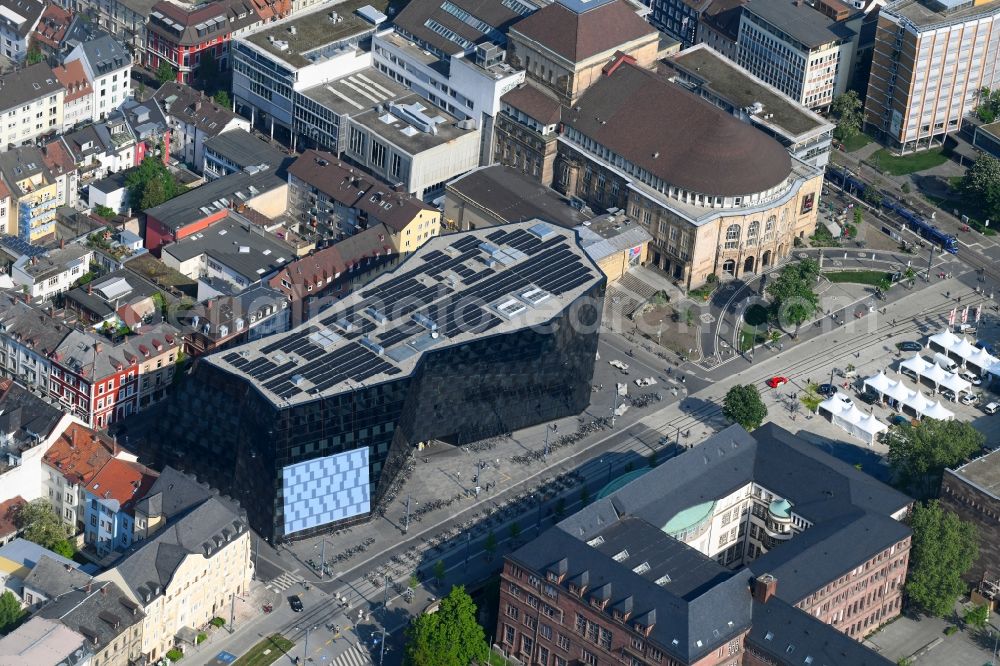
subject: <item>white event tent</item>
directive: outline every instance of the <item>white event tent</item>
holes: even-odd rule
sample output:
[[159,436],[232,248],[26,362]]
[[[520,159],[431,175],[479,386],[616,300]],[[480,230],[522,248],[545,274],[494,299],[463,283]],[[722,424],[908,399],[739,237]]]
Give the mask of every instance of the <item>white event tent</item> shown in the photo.
[[836,394],[819,404],[816,411],[823,416],[824,412],[829,415],[829,421],[871,446],[875,441],[879,433],[887,431],[889,427],[871,414],[859,410],[848,395],[838,392]]
[[938,364],[923,357],[918,354],[907,360],[900,363],[900,369],[907,369],[920,379],[924,379],[934,385],[935,390],[939,391],[943,388],[949,389],[957,396],[963,392],[972,392],[972,384],[955,373],[951,373],[941,368]]
[[978,348],[965,337],[956,335],[950,331],[946,330],[929,337],[929,345],[932,350],[946,355],[971,371],[981,376],[988,372],[998,373],[994,370],[1000,360],[982,349]]
[[881,372],[864,380],[864,386],[879,394],[883,400],[887,400],[901,411],[908,411],[918,418],[926,417],[944,420],[950,420],[954,419],[954,413],[943,407],[939,401],[931,401],[918,390],[909,389],[902,381],[892,381]]

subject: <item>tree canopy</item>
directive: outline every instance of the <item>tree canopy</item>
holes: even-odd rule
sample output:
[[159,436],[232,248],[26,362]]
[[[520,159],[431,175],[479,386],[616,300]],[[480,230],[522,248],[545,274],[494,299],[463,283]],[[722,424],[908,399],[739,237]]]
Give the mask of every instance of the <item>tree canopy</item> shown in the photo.
[[752,385],[737,385],[730,388],[724,399],[723,408],[723,414],[732,421],[751,431],[759,427],[767,415],[767,410],[756,387]]
[[906,423],[892,426],[888,434],[889,449],[888,462],[900,487],[906,488],[918,498],[934,497],[939,489],[944,469],[957,466],[982,448],[985,442],[985,436],[967,422],[924,419],[916,426]]
[[991,123],[995,121],[1000,111],[1000,89],[991,91],[989,87],[982,87],[979,92],[979,102],[975,109],[977,116],[985,123]]
[[21,617],[23,612],[20,603],[15,595],[10,590],[6,590],[0,596],[0,634],[4,634],[13,629]]
[[167,62],[162,59],[156,71],[156,79],[162,84],[177,80],[176,79],[177,71]]
[[978,604],[966,610],[963,616],[963,620],[969,625],[977,629],[984,629],[989,621],[990,609],[987,604]]
[[962,182],[962,188],[968,196],[974,200],[982,211],[984,218],[995,220],[1000,219],[1000,161],[987,153],[979,153],[973,166],[969,168]]
[[835,138],[841,141],[847,140],[858,134],[861,130],[863,117],[861,102],[856,91],[849,90],[834,99],[831,108],[832,114],[838,118],[835,130]]
[[216,103],[220,106],[224,107],[228,109],[231,108],[232,104],[230,97],[227,91],[221,90],[216,92],[213,98]]
[[476,621],[477,608],[463,586],[454,586],[448,595],[441,600],[439,608],[436,612],[421,615],[414,619],[406,631],[408,642],[405,649],[404,662],[405,666],[468,666],[475,659],[482,660],[488,653],[484,630]]
[[971,567],[978,554],[978,534],[974,525],[959,519],[957,515],[942,508],[937,500],[933,500],[924,505],[916,505],[910,519],[913,535],[910,553],[910,569],[906,590],[911,601],[927,614],[942,617],[950,615],[958,598],[965,592],[967,587],[962,577]]
[[129,172],[126,178],[126,186],[129,192],[130,205],[134,211],[150,209],[186,191],[185,187],[181,184],[177,180],[158,157],[151,155],[146,157],[136,169]]
[[818,308],[819,298],[814,289],[820,271],[818,263],[810,258],[786,265],[781,271],[777,278],[770,281],[766,290],[772,300],[772,310],[779,324],[783,326],[790,324],[794,326],[793,336],[797,334],[799,328]]
[[23,530],[23,537],[48,549],[65,546],[64,544],[72,534],[70,528],[62,520],[47,500],[39,499],[23,505],[18,511],[16,521],[19,528]]

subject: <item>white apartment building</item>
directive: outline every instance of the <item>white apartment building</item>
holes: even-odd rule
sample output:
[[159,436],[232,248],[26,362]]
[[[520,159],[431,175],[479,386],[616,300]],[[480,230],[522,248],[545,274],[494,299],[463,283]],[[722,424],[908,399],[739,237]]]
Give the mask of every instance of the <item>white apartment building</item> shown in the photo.
[[118,108],[124,100],[130,96],[130,75],[132,64],[132,59],[123,46],[108,35],[104,35],[96,39],[79,44],[65,57],[65,63],[80,60],[83,65],[84,70],[93,90],[94,103],[92,109],[93,113],[92,120],[102,120],[112,111]]
[[89,264],[93,257],[93,250],[82,245],[73,244],[60,249],[53,250],[41,256],[22,255],[12,266],[11,276],[15,284],[24,288],[37,300],[47,300],[53,296],[66,291],[87,272]]
[[62,128],[65,90],[49,66],[42,62],[19,70],[0,76],[0,145],[5,149],[11,146],[19,146],[32,141],[45,134],[59,132]]
[[67,132],[78,125],[92,121],[94,117],[94,91],[85,71],[81,60],[75,60],[53,69],[54,74],[66,90],[64,101],[63,126],[60,133]]
[[754,75],[808,108],[818,110],[828,110],[834,98],[846,90],[851,76],[858,32],[864,14],[859,12],[838,20],[803,2],[796,0],[751,0],[743,9],[740,21],[737,62]]
[[47,4],[38,0],[0,0],[0,42],[2,42],[2,54],[16,63],[23,61],[28,52],[31,35],[37,26]]

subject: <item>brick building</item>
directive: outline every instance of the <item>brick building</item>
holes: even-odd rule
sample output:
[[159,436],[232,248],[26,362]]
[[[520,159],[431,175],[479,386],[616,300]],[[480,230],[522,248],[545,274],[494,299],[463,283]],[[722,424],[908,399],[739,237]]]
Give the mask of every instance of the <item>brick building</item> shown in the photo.
[[910,531],[901,521],[912,500],[768,423],[750,435],[735,425],[711,438],[698,448],[667,462],[578,512],[507,557],[502,573],[497,643],[516,658],[546,665],[599,664],[734,666],[741,664],[889,664],[857,642],[900,612],[901,587],[907,571]]
[[995,579],[1000,572],[1000,452],[994,451],[953,470],[946,470],[943,477],[940,495],[941,503],[960,517],[975,524],[979,533],[979,558],[965,577],[968,582],[978,584],[985,575]]

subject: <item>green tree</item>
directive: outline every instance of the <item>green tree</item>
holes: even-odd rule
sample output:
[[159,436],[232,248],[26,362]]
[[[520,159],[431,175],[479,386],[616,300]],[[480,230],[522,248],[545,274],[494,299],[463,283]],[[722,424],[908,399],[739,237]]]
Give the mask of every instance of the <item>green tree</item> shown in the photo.
[[51,550],[57,554],[70,560],[77,553],[77,549],[71,540],[67,539],[58,541],[52,545]]
[[834,134],[839,141],[846,141],[861,132],[862,118],[862,105],[856,91],[849,90],[834,99],[831,108],[833,115],[837,117],[837,124]]
[[756,387],[752,385],[736,385],[729,390],[724,398],[723,413],[728,419],[751,431],[759,427],[767,415],[767,410]]
[[7,633],[18,622],[22,615],[22,611],[20,603],[15,595],[9,589],[0,595],[0,634]]
[[463,586],[454,586],[449,594],[441,600],[438,610],[433,613],[423,614],[414,619],[406,631],[407,642],[403,663],[407,666],[467,666],[474,661],[481,662],[489,655],[483,628],[477,622],[477,608]]
[[50,550],[71,536],[70,528],[65,524],[47,500],[39,499],[22,506],[17,514],[17,524],[23,531],[23,537]]
[[861,208],[856,206],[854,209],[853,217],[855,226],[860,226],[863,221],[863,212]]
[[988,605],[984,604],[980,604],[966,610],[962,618],[968,625],[980,630],[984,629],[988,622],[990,614],[990,609]]
[[443,560],[439,560],[434,564],[433,571],[433,575],[435,579],[439,584],[443,582],[446,574],[446,568],[445,564]]
[[933,497],[939,488],[944,469],[958,465],[980,450],[985,442],[985,437],[968,422],[923,419],[919,426],[915,427],[908,423],[892,426],[888,434],[888,462],[900,487],[908,489],[919,499]]
[[168,187],[164,180],[157,179],[148,182],[144,189],[140,204],[141,210],[147,210],[163,203],[170,198],[167,193]]
[[969,168],[962,182],[962,188],[967,195],[977,203],[985,218],[994,219],[1000,218],[1000,161],[990,155],[980,152],[973,166]]
[[484,550],[487,554],[488,560],[492,560],[497,547],[497,538],[494,531],[490,530],[487,535],[484,542]]
[[971,567],[978,554],[978,535],[974,525],[959,519],[957,515],[942,508],[937,500],[933,500],[924,505],[916,504],[909,520],[913,532],[910,554],[910,568],[906,591],[911,601],[928,615],[946,617],[953,612],[954,604],[967,587],[962,577]]
[[784,266],[777,277],[768,283],[767,291],[772,300],[772,311],[780,325],[791,324],[795,326],[791,336],[796,337],[800,326],[817,310],[819,301],[814,287],[820,272],[818,263],[810,258]]
[[129,172],[126,178],[126,186],[129,192],[130,207],[136,211],[145,209],[154,205],[158,205],[183,193],[186,189],[163,164],[162,160],[154,156],[147,156],[137,168]]
[[216,92],[213,98],[216,103],[220,106],[230,109],[232,105],[228,92],[224,90],[219,90],[221,91]]
[[44,61],[45,58],[41,51],[33,47],[27,52],[26,59],[26,64],[31,65],[36,64]]
[[100,217],[110,220],[116,216],[116,214],[114,210],[107,206],[101,205],[97,205],[94,209],[94,213]]
[[161,85],[169,82],[176,81],[177,72],[168,62],[161,60],[161,61],[156,71],[156,78]]
[[511,539],[516,541],[522,533],[522,529],[518,521],[515,521],[510,524],[509,530]]

